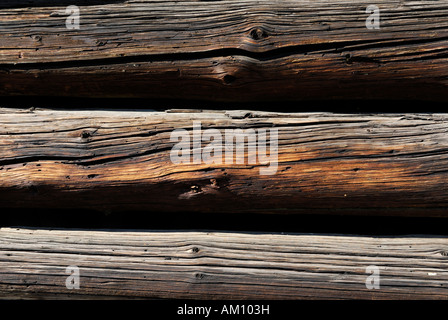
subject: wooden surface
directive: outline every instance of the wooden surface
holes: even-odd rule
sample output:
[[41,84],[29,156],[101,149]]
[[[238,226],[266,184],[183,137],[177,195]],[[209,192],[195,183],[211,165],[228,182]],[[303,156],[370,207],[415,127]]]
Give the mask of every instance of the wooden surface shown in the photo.
[[[283,213],[348,213],[402,215],[447,216],[448,193],[447,152],[447,114],[374,114],[292,113],[259,112],[242,110],[227,111],[181,110],[154,111],[148,110],[127,111],[24,109],[1,108],[0,116],[0,207],[33,208],[85,208],[101,210],[148,210],[149,214],[164,211]],[[224,136],[225,129],[278,129],[278,166],[273,175],[261,175],[262,163],[248,164],[248,153],[245,147],[244,164],[228,163],[224,158],[222,164],[188,163],[176,164],[171,161],[170,154],[176,142],[169,141],[174,129],[184,129],[191,134],[194,121],[201,121],[202,131],[213,128]],[[203,151],[210,142],[205,139],[200,150]]]
[[[228,101],[251,101],[343,98],[448,100],[448,1],[418,1],[380,0],[373,3],[380,8],[380,30],[366,29],[366,8],[373,4],[371,0],[350,1],[340,0],[296,1],[245,0],[213,1],[151,1],[147,0],[125,1],[58,1],[38,0],[30,1],[9,0],[0,2],[0,95],[29,95],[103,97],[136,97],[198,99]],[[80,30],[66,30],[66,6],[76,4],[80,6],[81,20]]]
[[[0,233],[0,298],[38,298],[51,297],[90,298],[123,297],[213,299],[448,299],[448,274],[446,270],[448,239],[444,237],[371,237],[331,235],[237,233],[201,232],[160,232],[48,230],[19,229],[1,228]],[[67,289],[65,284],[68,276],[65,269],[70,266],[78,266],[80,289]],[[366,279],[372,274],[366,271],[367,266],[378,266],[380,279],[379,289],[366,289]]]

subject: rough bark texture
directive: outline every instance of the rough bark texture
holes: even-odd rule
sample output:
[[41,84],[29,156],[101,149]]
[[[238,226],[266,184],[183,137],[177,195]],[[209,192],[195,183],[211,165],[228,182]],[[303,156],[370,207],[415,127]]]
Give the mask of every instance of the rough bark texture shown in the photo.
[[[126,1],[21,1],[9,0],[0,2],[0,26],[0,95],[34,95],[181,98],[230,101],[359,98],[448,100],[448,1],[397,1],[381,0],[374,2],[380,9],[380,30],[366,29],[366,8],[373,3],[369,0],[351,1],[296,1],[247,0],[211,1],[150,1],[146,0]],[[80,5],[81,25],[79,30],[67,30],[65,9],[67,5]]]
[[[342,212],[347,213],[446,216],[448,200],[447,114],[379,114],[373,115],[318,113],[275,113],[271,112],[182,110],[153,111],[147,110],[127,111],[24,109],[2,108],[0,112],[0,207],[88,208],[102,210],[122,210],[134,209],[155,211],[240,212],[270,213],[281,212],[312,213]],[[262,128],[268,131],[266,147],[270,150],[270,129],[278,129],[278,165],[271,175],[261,175],[261,169],[270,167],[261,163],[259,149],[255,150],[256,162],[250,164],[247,139],[241,164],[237,164],[236,147],[228,160],[223,148],[219,163],[194,163],[192,156],[189,163],[173,164],[171,157],[172,149],[180,140],[171,138],[174,129],[184,129],[191,139],[190,149],[200,151],[204,155],[213,138],[204,136],[208,129],[214,129],[221,135],[223,145],[228,129],[242,129],[238,137],[253,129],[259,146]],[[201,122],[202,145],[195,149],[194,120]]]
[[[448,299],[448,274],[446,270],[448,239],[440,237],[373,237],[326,235],[221,233],[213,232],[148,232],[45,230],[1,228],[0,233],[0,297],[15,298],[68,297],[72,298],[95,297],[127,297],[212,299]],[[71,274],[65,270],[70,266],[79,267],[80,289],[66,289],[66,280]],[[379,289],[368,289],[365,284],[372,272],[365,269],[369,266],[378,266],[380,279]]]

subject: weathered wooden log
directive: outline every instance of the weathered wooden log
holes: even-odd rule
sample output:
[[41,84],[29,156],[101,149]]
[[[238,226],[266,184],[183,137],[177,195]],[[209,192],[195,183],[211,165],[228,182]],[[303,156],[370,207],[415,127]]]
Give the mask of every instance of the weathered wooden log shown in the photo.
[[[22,109],[2,108],[0,114],[0,208],[85,208],[103,210],[135,210],[209,212],[296,213],[332,213],[336,212],[374,214],[446,216],[448,207],[448,165],[447,114],[380,114],[286,113],[239,111],[172,110],[162,111],[140,110],[135,111]],[[188,142],[181,153],[177,152],[182,141]]]
[[[365,10],[373,3],[369,0],[349,1],[338,0],[328,1],[287,0],[167,1],[136,0],[132,1],[89,1],[9,0],[0,2],[0,87],[0,95],[43,95],[52,96],[184,98],[229,101],[359,98],[448,100],[448,1],[419,1],[381,0],[375,2],[379,10],[380,29],[368,29],[366,23],[372,13]],[[67,6],[78,4],[80,11],[80,29],[67,29],[66,23],[72,10],[66,11]]]
[[[448,274],[446,268],[448,241],[447,237],[376,237],[329,235],[196,232],[172,232],[92,231],[17,229],[1,228],[0,233],[0,298],[43,298],[124,297],[207,299],[448,299]],[[375,281],[371,275],[379,276]]]

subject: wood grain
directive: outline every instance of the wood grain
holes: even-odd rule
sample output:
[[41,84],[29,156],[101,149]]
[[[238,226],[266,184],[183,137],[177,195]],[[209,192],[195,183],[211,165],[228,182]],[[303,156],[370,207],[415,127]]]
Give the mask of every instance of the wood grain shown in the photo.
[[[19,229],[1,228],[0,233],[0,298],[55,298],[60,297],[76,299],[89,298],[134,298],[230,299],[448,299],[448,274],[446,270],[448,239],[444,237],[421,237],[417,236],[395,237],[373,237],[338,235],[285,234],[156,231],[140,232],[118,230],[100,231],[69,230]],[[66,279],[70,274],[65,272],[68,266],[78,266],[80,276],[80,289],[66,289]],[[372,274],[366,271],[367,266],[378,266],[380,279],[379,289],[366,289],[366,279]]]
[[[149,214],[174,211],[199,212],[304,213],[353,213],[394,215],[447,216],[448,161],[447,114],[373,114],[293,113],[259,112],[247,110],[219,111],[195,110],[168,110],[164,111],[142,110],[77,110],[0,108],[0,207],[21,208],[85,208],[108,211],[113,210],[148,210]],[[278,163],[271,175],[261,175],[261,169],[269,167],[258,160],[250,164],[247,142],[241,164],[236,164],[235,149],[231,161],[227,161],[223,150],[222,163],[173,163],[170,156],[178,140],[171,140],[173,129],[183,129],[192,137],[194,121],[201,122],[203,135],[209,129],[216,129],[224,137],[227,129],[255,130],[253,131],[278,129]],[[211,141],[202,137],[202,144],[195,149],[204,152]],[[244,131],[236,135],[243,137]]]
[[[440,101],[448,101],[448,1],[421,1],[381,0],[374,2],[380,9],[381,29],[369,31],[364,24],[367,18],[366,8],[373,3],[369,0],[352,1],[338,0],[327,1],[287,0],[166,1],[139,0],[133,1],[57,1],[39,0],[29,1],[9,0],[1,2],[0,25],[0,95],[31,95],[99,97],[136,97],[194,99],[228,101],[248,101],[322,99],[420,99]],[[79,30],[68,30],[65,26],[67,5],[80,5],[81,25]]]

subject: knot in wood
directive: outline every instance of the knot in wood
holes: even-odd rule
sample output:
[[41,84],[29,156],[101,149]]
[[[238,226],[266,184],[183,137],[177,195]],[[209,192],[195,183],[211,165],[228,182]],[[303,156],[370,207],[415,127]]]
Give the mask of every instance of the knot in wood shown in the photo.
[[37,42],[42,42],[42,36],[38,35],[34,35],[30,37],[32,38],[32,39]]
[[223,78],[223,82],[228,85],[233,83],[236,79],[236,77],[231,75],[225,75]]
[[81,137],[84,139],[88,139],[87,138],[91,137],[91,133],[88,131],[84,131],[81,133]]
[[196,279],[200,279],[199,280],[204,278],[204,274],[200,273],[196,273],[195,276]]
[[259,40],[267,37],[268,35],[266,31],[261,28],[255,28],[250,31],[250,37],[255,40]]
[[193,247],[192,250],[193,253],[197,253],[201,250],[197,247]]

